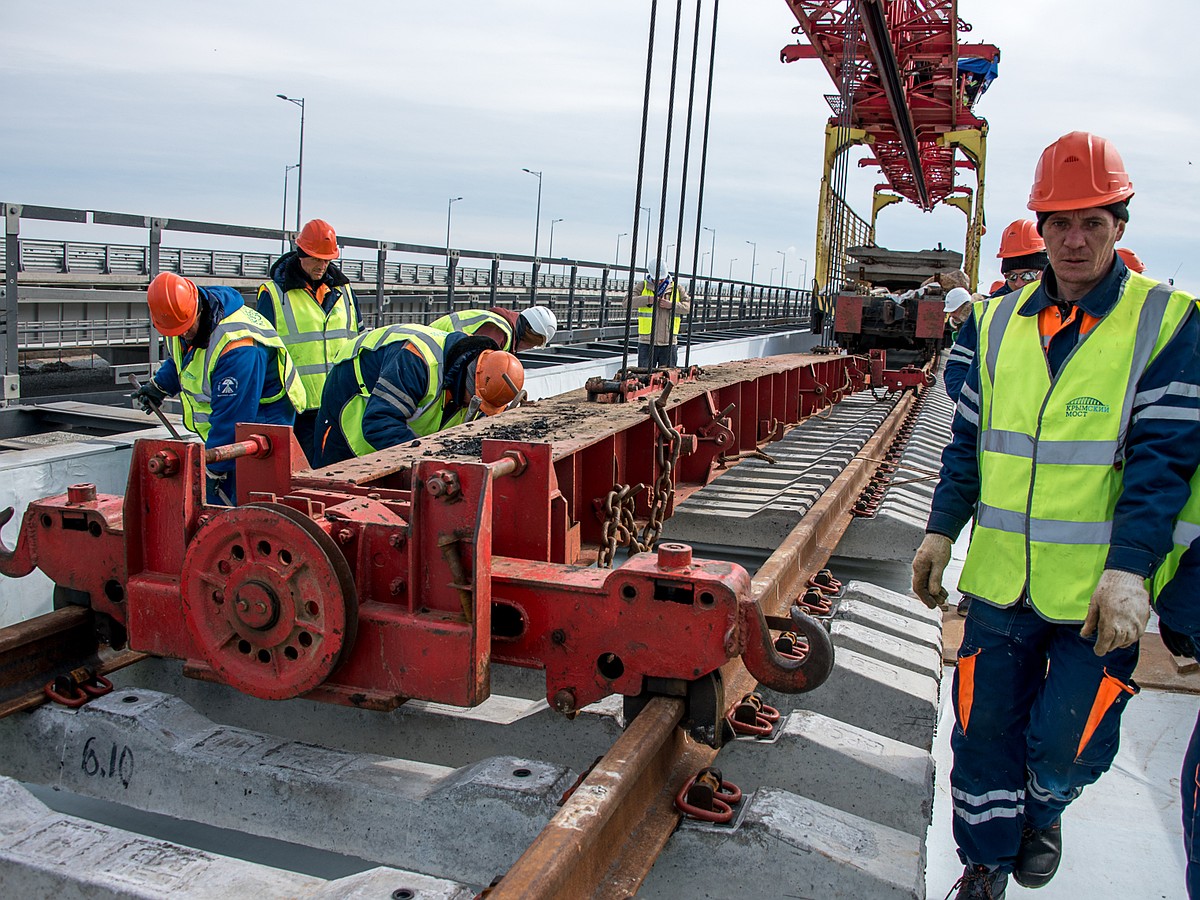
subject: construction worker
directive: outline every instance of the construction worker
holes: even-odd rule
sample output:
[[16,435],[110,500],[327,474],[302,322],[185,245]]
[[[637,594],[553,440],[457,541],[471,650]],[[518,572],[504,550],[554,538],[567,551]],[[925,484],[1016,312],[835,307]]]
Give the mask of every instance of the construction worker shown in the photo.
[[951,346],[954,342],[959,331],[971,314],[971,305],[973,301],[973,296],[966,288],[953,287],[944,296],[945,333],[946,346]]
[[913,561],[913,591],[933,608],[948,597],[942,581],[954,540],[974,515],[975,522],[958,589],[971,598],[953,684],[956,725],[951,737],[953,832],[964,868],[956,898],[1003,898],[1009,872],[1022,887],[1042,887],[1056,874],[1062,850],[1061,813],[1110,766],[1117,750],[1120,714],[1137,689],[1131,679],[1150,609],[1145,580],[1172,547],[1172,523],[1185,504],[1200,455],[1200,322],[1192,297],[1129,271],[1113,249],[1125,230],[1133,187],[1115,147],[1102,137],[1075,131],[1047,146],[1038,163],[1029,202],[1050,258],[1041,280],[989,302],[978,318],[979,345],[960,395],[923,542]]
[[1132,272],[1139,274],[1145,273],[1146,265],[1141,261],[1133,250],[1126,248],[1117,248],[1116,252],[1121,258]]
[[[184,425],[209,447],[228,445],[235,441],[235,425],[240,422],[293,425],[295,410],[307,405],[303,385],[277,333],[261,315],[245,306],[241,294],[229,287],[199,287],[188,279],[173,273],[160,273],[149,285],[147,297],[153,327],[166,338],[167,356],[155,374],[132,395],[149,415],[167,396],[181,396]],[[231,460],[206,466],[208,504],[236,506],[235,463]]]
[[487,309],[467,309],[439,317],[430,323],[430,327],[447,332],[460,332],[492,338],[500,350],[516,353],[548,345],[557,331],[557,318],[550,308],[542,306],[531,306],[519,312],[498,307]]
[[[997,256],[1001,261],[1001,272],[1005,280],[993,285],[988,298],[1003,296],[1037,281],[1048,262],[1045,245],[1034,221],[1027,219],[1018,219],[1009,224],[1002,234]],[[957,402],[963,381],[976,349],[977,335],[975,316],[971,315],[962,323],[948,357],[943,374],[943,383],[949,397]]]
[[321,467],[411,441],[465,421],[476,405],[484,415],[496,415],[515,399],[524,382],[524,368],[514,355],[498,349],[490,338],[458,332],[447,332],[420,325],[392,325],[365,333],[343,348],[327,379],[318,417],[318,439],[313,451],[315,465]]
[[637,309],[638,340],[638,367],[644,369],[677,365],[678,339],[683,318],[689,314],[691,305],[686,289],[676,283],[676,279],[667,272],[659,260],[655,260],[652,269],[654,276],[653,284],[649,278],[643,281],[641,292],[643,305]]
[[307,398],[307,408],[298,411],[294,428],[298,441],[307,455],[312,449],[318,408],[325,380],[339,349],[363,330],[357,301],[346,277],[334,262],[340,255],[335,230],[325,220],[315,219],[305,224],[296,238],[296,250],[282,256],[271,266],[270,279],[258,288],[257,309],[276,329],[300,375]]

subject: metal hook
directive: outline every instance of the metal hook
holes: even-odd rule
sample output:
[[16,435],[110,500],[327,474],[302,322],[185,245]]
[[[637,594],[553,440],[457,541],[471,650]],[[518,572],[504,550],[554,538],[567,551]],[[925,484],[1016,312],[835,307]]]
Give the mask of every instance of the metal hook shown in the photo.
[[[766,617],[756,602],[751,597],[740,600],[740,626],[743,636],[742,660],[747,669],[763,686],[781,693],[793,694],[811,691],[824,683],[832,672],[834,659],[834,649],[830,636],[821,623],[809,616],[795,605],[790,609],[790,618]],[[770,634],[770,626],[793,631],[804,637],[808,645],[808,652],[801,662],[782,656],[776,649]]]
[[[10,577],[22,577],[31,573],[35,569],[35,564],[29,538],[29,530],[26,526],[30,524],[28,511],[22,523],[16,546],[10,550],[0,537],[0,574]],[[15,512],[13,506],[0,510],[0,530],[11,520]]]

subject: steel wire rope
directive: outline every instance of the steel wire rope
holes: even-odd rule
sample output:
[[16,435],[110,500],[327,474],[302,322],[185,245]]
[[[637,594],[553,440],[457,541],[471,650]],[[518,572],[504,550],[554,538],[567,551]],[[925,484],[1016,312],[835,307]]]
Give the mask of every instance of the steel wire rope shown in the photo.
[[626,316],[623,345],[621,372],[625,373],[628,369],[629,344],[633,314],[633,291],[643,186],[650,97],[652,77],[654,41],[656,26],[657,0],[651,1],[646,70],[640,140],[630,261],[627,281]]
[[[694,305],[689,312],[687,336],[685,344],[685,366],[690,366],[690,349],[693,331],[696,270],[698,261],[697,257],[701,230],[708,154],[714,74],[716,41],[718,20],[719,0],[714,0],[709,59],[701,159],[698,183],[698,193],[695,230],[696,237],[694,246],[690,290]],[[706,316],[707,314],[707,293],[712,279],[706,283]],[[700,11],[698,3],[697,20]]]
[[[674,264],[673,271],[678,279],[679,265],[682,255],[682,243],[690,157],[695,101],[695,95],[702,8],[703,0],[696,0],[693,41],[691,54],[690,77],[682,164]],[[674,329],[679,292],[676,288],[671,294],[670,321],[671,337],[667,346],[676,346],[677,338]],[[699,225],[694,235],[693,260],[690,268],[691,278],[689,295],[694,294],[696,260],[699,250]]]
[[[671,63],[666,126],[658,227],[655,258],[658,267],[662,267],[662,256],[666,209],[670,171],[671,148],[673,136],[673,124],[683,0],[677,0],[675,18],[672,59]],[[648,369],[654,369],[655,345],[659,307],[657,293],[657,272],[647,274],[648,279],[653,286],[654,293],[650,301],[651,305],[650,355]],[[672,283],[671,289],[674,294],[675,287]]]

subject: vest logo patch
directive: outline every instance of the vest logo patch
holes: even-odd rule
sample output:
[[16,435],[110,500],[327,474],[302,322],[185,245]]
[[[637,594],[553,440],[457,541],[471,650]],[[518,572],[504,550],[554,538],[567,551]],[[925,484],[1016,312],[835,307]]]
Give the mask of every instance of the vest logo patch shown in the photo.
[[236,395],[238,391],[238,380],[233,377],[225,377],[218,383],[217,390],[218,395],[229,396]]
[[1066,417],[1085,417],[1091,413],[1101,413],[1106,414],[1110,412],[1110,407],[1097,399],[1090,397],[1078,397],[1066,403],[1065,413]]

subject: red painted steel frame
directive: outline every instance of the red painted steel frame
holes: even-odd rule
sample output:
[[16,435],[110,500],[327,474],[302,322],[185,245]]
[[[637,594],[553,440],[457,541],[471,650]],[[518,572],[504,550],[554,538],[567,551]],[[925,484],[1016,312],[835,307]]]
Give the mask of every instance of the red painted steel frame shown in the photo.
[[[962,45],[957,40],[957,31],[971,28],[957,18],[957,0],[889,0],[883,3],[892,47],[919,148],[919,156],[932,207],[963,188],[955,188],[955,169],[970,162],[955,159],[955,149],[937,145],[939,136],[953,130],[986,127],[986,121],[975,116],[964,92],[964,77],[956,69],[959,57],[998,58],[999,50],[991,44]],[[859,165],[879,165],[891,189],[920,206],[916,177],[902,144],[901,127],[886,97],[880,72],[866,40],[860,37],[851,73],[842,72],[847,19],[855,5],[878,0],[785,0],[799,23],[793,32],[806,38],[809,43],[784,46],[781,60],[820,59],[838,89],[854,84],[852,127],[863,129],[875,140],[868,147],[870,156]]]
[[[0,549],[0,572],[15,577],[40,567],[55,583],[90,595],[92,608],[126,626],[131,649],[187,660],[188,674],[229,683],[264,699],[298,696],[385,710],[410,697],[470,707],[487,699],[492,661],[547,669],[547,697],[564,713],[614,692],[638,694],[646,677],[693,680],[741,654],[764,683],[795,691],[805,676],[772,651],[766,624],[749,597],[749,576],[737,565],[640,554],[615,571],[589,567],[605,524],[596,512],[615,485],[653,484],[660,474],[654,449],[660,433],[642,403],[588,404],[583,390],[322,470],[307,470],[289,428],[239,425],[239,442],[265,436],[269,452],[237,458],[241,508],[231,510],[203,505],[204,449],[197,443],[143,440],[136,444],[125,498],[79,491],[29,504],[15,550]],[[726,364],[672,389],[665,414],[682,439],[673,477],[676,490],[694,489],[715,478],[722,456],[753,449],[865,384],[868,361],[858,357],[796,356]],[[649,489],[638,495],[639,516],[648,510]]]

